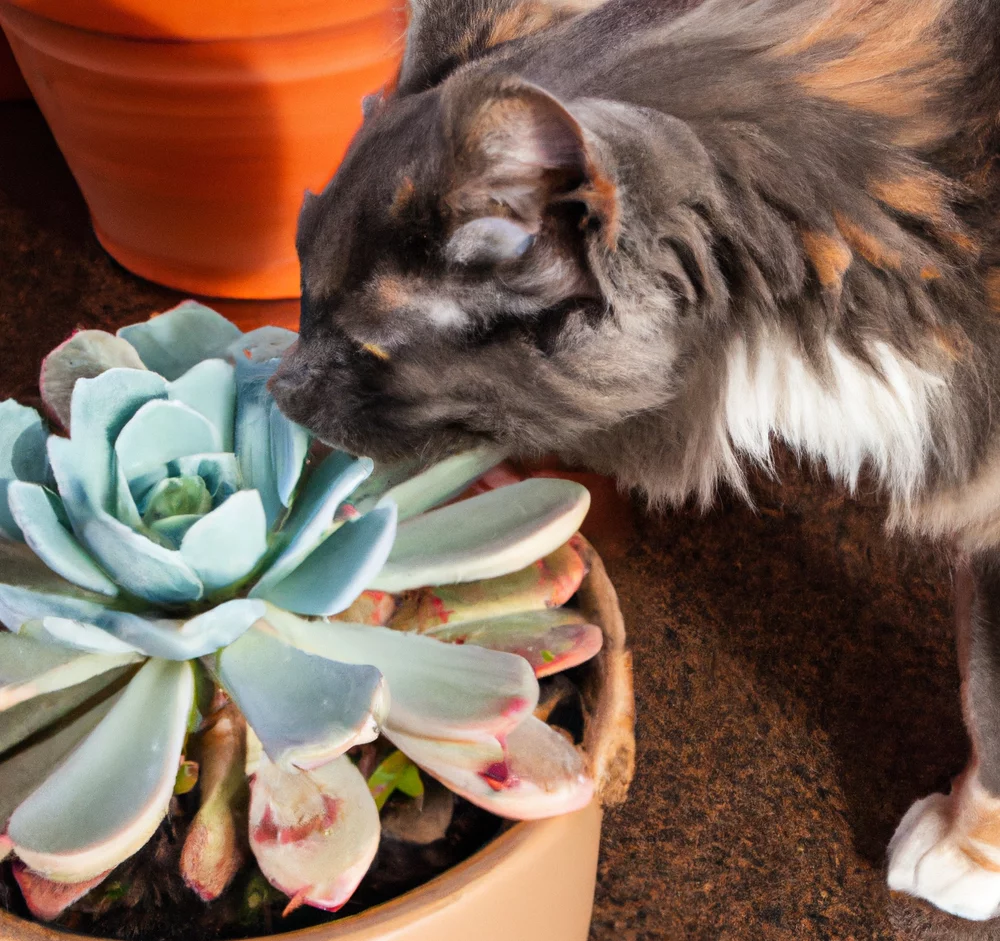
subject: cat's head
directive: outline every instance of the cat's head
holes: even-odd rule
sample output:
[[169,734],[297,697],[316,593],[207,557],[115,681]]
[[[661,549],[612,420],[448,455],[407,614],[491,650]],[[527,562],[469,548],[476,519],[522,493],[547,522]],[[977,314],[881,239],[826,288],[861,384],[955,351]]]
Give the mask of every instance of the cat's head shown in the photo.
[[[518,451],[564,449],[589,430],[606,427],[663,399],[669,355],[655,317],[625,330],[609,298],[609,272],[649,250],[639,233],[623,231],[623,178],[606,143],[617,117],[595,105],[566,106],[551,94],[501,68],[465,67],[444,79],[412,53],[413,39],[396,91],[368,102],[364,123],[334,179],[321,195],[306,197],[298,237],[303,293],[299,339],[271,384],[282,410],[330,443],[384,460],[416,451],[437,453],[488,439]],[[672,186],[665,181],[649,199],[661,198]],[[682,150],[692,146],[681,131]]]

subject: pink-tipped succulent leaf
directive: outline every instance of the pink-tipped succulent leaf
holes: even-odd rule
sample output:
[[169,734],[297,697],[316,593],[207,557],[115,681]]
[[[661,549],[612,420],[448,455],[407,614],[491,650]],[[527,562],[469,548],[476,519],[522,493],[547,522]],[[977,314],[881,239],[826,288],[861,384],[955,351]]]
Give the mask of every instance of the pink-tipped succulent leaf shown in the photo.
[[338,910],[351,896],[371,864],[378,847],[380,832],[379,814],[365,779],[346,755],[311,771],[284,771],[262,755],[251,785],[250,816],[250,845],[262,872],[271,884],[291,898],[289,909],[304,904],[330,911]]
[[579,588],[588,570],[575,536],[569,542],[542,558],[513,573],[499,578],[426,588],[406,593],[389,623],[393,629],[424,632],[446,625],[454,625],[558,607],[565,604]]

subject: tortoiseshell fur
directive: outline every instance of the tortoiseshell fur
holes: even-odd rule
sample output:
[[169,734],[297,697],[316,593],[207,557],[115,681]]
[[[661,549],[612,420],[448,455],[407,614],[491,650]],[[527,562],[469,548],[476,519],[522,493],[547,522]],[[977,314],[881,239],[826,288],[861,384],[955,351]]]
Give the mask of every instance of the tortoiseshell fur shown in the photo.
[[953,546],[966,593],[959,606],[964,698],[974,748],[970,767],[951,793],[914,805],[893,841],[889,883],[972,919],[1000,915],[1000,430],[1000,247],[1000,5],[993,0],[711,0],[692,10],[666,0],[611,0],[597,7],[526,0],[421,0],[415,7],[398,81],[366,105],[366,119],[337,175],[321,196],[306,198],[298,237],[304,283],[300,340],[272,384],[284,411],[332,443],[387,459],[414,452],[439,453],[488,438],[521,453],[558,452],[644,490],[653,502],[710,501],[721,484],[744,493],[747,462],[767,463],[776,436],[853,487],[864,470],[881,482],[891,506],[890,524]]

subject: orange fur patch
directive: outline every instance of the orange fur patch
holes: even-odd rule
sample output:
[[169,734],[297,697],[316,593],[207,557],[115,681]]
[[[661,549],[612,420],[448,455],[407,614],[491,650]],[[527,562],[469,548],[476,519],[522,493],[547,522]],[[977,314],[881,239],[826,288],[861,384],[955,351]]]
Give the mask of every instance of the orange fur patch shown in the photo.
[[[887,0],[828,0],[826,12],[801,34],[777,47],[775,54],[784,58],[808,53],[817,57],[798,77],[799,83],[812,93],[867,112],[904,120],[897,141],[909,145],[927,144],[943,136],[948,129],[944,116],[932,114],[927,110],[936,88],[958,68],[944,55],[940,41],[940,23],[953,0],[908,0],[904,3]],[[824,47],[833,50],[828,57],[821,56]],[[845,42],[851,44],[847,52],[840,52]]]
[[616,185],[611,179],[601,174],[596,168],[590,167],[591,182],[581,189],[580,194],[592,210],[602,221],[605,244],[609,250],[616,251],[620,229],[620,207]]
[[390,214],[393,218],[397,218],[405,209],[407,205],[411,202],[415,194],[415,186],[411,177],[404,177],[396,191],[390,209]]
[[948,213],[944,180],[933,173],[912,173],[891,181],[878,181],[871,185],[871,192],[879,201],[905,214],[940,224],[946,220]]
[[926,265],[921,268],[920,275],[923,280],[935,280],[941,278],[941,273],[940,269],[933,265]]
[[837,227],[847,243],[850,247],[873,265],[883,270],[899,271],[902,265],[902,256],[900,252],[885,245],[872,233],[867,232],[839,212],[835,212],[834,216]]
[[989,872],[1000,873],[1000,866],[988,856],[969,845],[964,843],[959,846],[960,851],[976,865],[982,869]]
[[411,295],[407,288],[400,280],[390,277],[382,277],[377,280],[375,287],[375,293],[379,304],[383,309],[394,310],[403,307],[411,300]]
[[389,360],[389,354],[379,346],[373,343],[366,343],[361,346],[363,350],[368,353],[383,361]]
[[985,285],[987,298],[991,308],[996,312],[1000,313],[1000,268],[995,267],[988,270],[985,277]]
[[930,171],[919,173],[909,173],[894,180],[873,182],[869,187],[873,196],[884,204],[897,211],[929,223],[941,238],[951,243],[965,253],[972,254],[978,252],[978,245],[963,229],[961,223],[949,206],[950,184],[944,177]]
[[842,285],[843,277],[852,262],[853,255],[847,244],[840,236],[812,230],[803,230],[800,236],[807,255],[815,270],[823,289],[839,292]]

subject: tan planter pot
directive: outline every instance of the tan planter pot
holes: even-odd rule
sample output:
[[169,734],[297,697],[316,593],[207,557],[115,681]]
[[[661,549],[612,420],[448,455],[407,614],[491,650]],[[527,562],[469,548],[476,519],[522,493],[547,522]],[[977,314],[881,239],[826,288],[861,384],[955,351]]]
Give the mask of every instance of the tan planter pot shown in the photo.
[[[595,550],[586,544],[591,569],[579,592],[580,607],[590,621],[604,629],[604,650],[587,665],[582,689],[588,714],[584,745],[598,783],[599,800],[584,810],[562,817],[515,825],[469,859],[421,887],[393,901],[340,921],[280,936],[295,941],[557,941],[587,941],[593,903],[603,806],[620,803],[625,797],[634,768],[633,704],[631,658],[626,648],[624,627],[615,591]],[[6,941],[68,941],[79,937],[0,913],[0,937]]]

